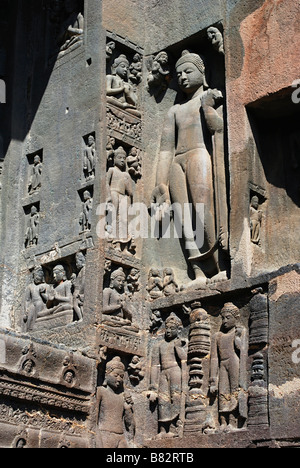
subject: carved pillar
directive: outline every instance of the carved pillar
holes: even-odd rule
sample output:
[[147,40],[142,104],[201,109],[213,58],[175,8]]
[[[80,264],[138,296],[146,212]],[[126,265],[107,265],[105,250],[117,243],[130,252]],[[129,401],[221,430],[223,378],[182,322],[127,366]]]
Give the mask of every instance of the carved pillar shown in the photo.
[[269,334],[268,327],[269,329],[268,298],[266,294],[263,294],[263,288],[259,288],[252,291],[254,295],[250,303],[250,329],[249,346],[263,346],[267,344],[269,340],[268,338]]
[[210,353],[211,339],[211,328],[209,316],[205,310],[201,308],[201,304],[197,302],[191,305],[190,314],[190,325],[188,355],[189,379],[189,394],[187,399],[186,412],[186,417],[184,431],[185,433],[194,432],[201,432],[204,428],[207,417],[207,396],[203,393],[202,389],[204,374],[202,364],[204,358]]
[[252,382],[249,387],[249,404],[248,423],[248,427],[259,427],[263,428],[269,426],[268,401],[268,387],[267,389],[265,362],[264,356],[262,353],[258,353],[253,356],[252,369],[252,376],[251,378]]

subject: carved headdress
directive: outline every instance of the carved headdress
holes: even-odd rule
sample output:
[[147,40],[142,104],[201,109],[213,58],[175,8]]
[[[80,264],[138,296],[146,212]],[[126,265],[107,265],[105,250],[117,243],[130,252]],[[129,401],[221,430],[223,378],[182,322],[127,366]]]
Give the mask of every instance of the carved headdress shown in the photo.
[[181,58],[177,61],[176,65],[176,69],[180,66],[187,63],[191,63],[191,64],[195,65],[202,74],[204,79],[203,86],[204,84],[204,89],[208,89],[209,87],[206,77],[206,69],[204,61],[198,54],[191,52],[187,50],[183,50]]
[[119,146],[115,151],[114,153],[116,157],[117,154],[120,154],[124,156],[127,156],[127,154],[124,148],[122,147],[124,146]]
[[56,265],[53,269],[53,271],[58,271],[63,274],[63,280],[66,280],[67,278],[66,271],[63,265]]
[[177,326],[178,328],[182,328],[182,322],[176,314],[172,312],[168,318],[167,318],[165,322],[166,326],[169,324],[173,324]]
[[122,278],[126,279],[126,276],[124,271],[122,267],[120,267],[111,274],[111,281],[112,281],[118,277],[122,277]]
[[33,277],[37,276],[36,275],[40,276],[40,277],[44,283],[45,279],[45,278],[43,269],[41,265],[36,265],[34,268],[33,272],[31,273],[33,273]]
[[192,53],[187,50],[183,50],[181,58],[177,61],[176,66],[176,68],[183,64],[187,63],[191,63],[195,65],[199,70],[200,72],[204,74],[205,72],[205,65],[203,60],[198,54]]
[[109,362],[108,363],[106,367],[106,374],[110,374],[112,372],[117,369],[123,371],[125,371],[125,367],[121,360],[122,359],[118,356],[116,356]]
[[227,312],[228,312],[234,316],[237,320],[240,316],[240,313],[239,308],[232,303],[226,303],[223,308],[221,314],[222,312],[222,315]]
[[116,74],[116,70],[121,63],[125,63],[129,68],[129,62],[127,58],[124,54],[122,54],[114,60],[112,67],[112,73],[115,74]]

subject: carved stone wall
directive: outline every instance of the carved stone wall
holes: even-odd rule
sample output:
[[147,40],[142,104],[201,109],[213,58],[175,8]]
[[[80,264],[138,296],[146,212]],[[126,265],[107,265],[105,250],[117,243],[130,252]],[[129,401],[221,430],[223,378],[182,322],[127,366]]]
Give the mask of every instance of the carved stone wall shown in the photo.
[[0,446],[15,448],[105,448],[278,447],[299,446],[299,313],[300,282],[299,259],[299,138],[296,127],[300,112],[292,83],[299,78],[297,47],[286,42],[286,31],[294,31],[293,45],[299,42],[296,20],[297,4],[291,0],[279,4],[275,0],[237,1],[172,0],[172,12],[162,0],[117,0],[49,1],[18,0],[0,20],[0,79],[5,76],[8,93],[5,106],[0,108],[0,173]]

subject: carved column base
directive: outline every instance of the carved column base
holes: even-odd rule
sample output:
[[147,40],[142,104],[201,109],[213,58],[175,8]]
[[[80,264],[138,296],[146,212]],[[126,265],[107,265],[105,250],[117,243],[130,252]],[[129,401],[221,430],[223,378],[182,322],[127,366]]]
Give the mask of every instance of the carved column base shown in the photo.
[[187,403],[185,419],[184,433],[190,433],[195,432],[202,433],[205,427],[207,427],[207,413],[206,398],[200,388],[194,388],[190,390],[188,399]]
[[249,404],[249,410],[247,426],[250,428],[255,427],[265,428],[269,427],[268,402],[268,393],[267,389],[263,389],[259,387],[253,387],[250,389]]
[[200,406],[193,406],[186,408],[186,418],[184,428],[184,436],[185,434],[198,432],[196,433],[202,433],[204,428],[206,427],[207,414],[207,410],[206,406],[202,405],[203,406],[199,405]]

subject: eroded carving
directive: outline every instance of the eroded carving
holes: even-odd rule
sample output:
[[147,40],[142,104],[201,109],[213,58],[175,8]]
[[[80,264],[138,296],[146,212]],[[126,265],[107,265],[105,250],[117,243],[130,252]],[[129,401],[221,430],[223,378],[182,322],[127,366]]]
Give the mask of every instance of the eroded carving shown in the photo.
[[207,31],[207,36],[213,47],[217,52],[223,55],[224,55],[224,41],[223,36],[221,32],[218,28],[214,27],[210,27]]
[[116,43],[113,41],[109,41],[106,45],[106,60],[109,61],[110,61],[114,52],[116,48]]
[[102,344],[106,347],[112,349],[128,352],[132,354],[141,353],[142,341],[138,334],[134,331],[129,331],[124,327],[116,327],[118,326],[110,327],[105,325],[105,322],[101,327],[99,333],[99,339]]
[[74,301],[73,305],[75,313],[79,322],[83,320],[83,309],[85,289],[86,262],[86,258],[83,252],[78,252],[75,257],[77,272],[79,272],[75,276],[73,280],[73,284],[74,290],[73,295]]
[[129,152],[126,160],[127,162],[128,172],[134,180],[141,177],[142,175],[142,163],[141,150],[135,147],[132,147]]
[[[67,280],[66,270],[63,265],[56,265],[53,269],[53,277],[54,283],[50,289],[48,293],[48,307],[50,304],[50,308],[48,310],[47,315],[51,315],[72,309],[73,300],[72,293],[72,285],[71,281]],[[39,316],[43,316],[41,313]]]
[[23,319],[25,331],[33,331],[36,320],[41,312],[43,312],[46,306],[47,300],[47,290],[48,286],[45,282],[45,278],[43,268],[40,266],[34,269],[33,274],[33,283],[28,286],[26,290],[25,297],[25,307]]
[[22,351],[23,356],[20,361],[19,366],[19,372],[26,375],[27,376],[34,377],[32,376],[38,377],[37,368],[37,355],[35,350],[33,344],[29,344],[31,345],[25,347]]
[[136,53],[133,58],[133,60],[129,68],[129,79],[133,84],[138,85],[142,80],[142,56],[138,53]]
[[95,176],[96,154],[96,144],[94,135],[89,135],[87,139],[86,145],[84,150],[83,167],[84,175],[85,179],[87,182],[93,180]]
[[134,356],[128,366],[127,370],[131,384],[135,386],[137,385],[144,379],[145,375],[145,369],[141,359],[139,356]]
[[111,273],[110,283],[110,287],[106,288],[103,293],[103,306],[102,310],[103,314],[102,318],[102,322],[112,327],[121,327],[126,330],[137,332],[138,328],[132,323],[133,318],[132,309],[132,304],[128,301],[125,293],[126,275],[122,267]]
[[165,268],[163,272],[163,292],[166,297],[171,296],[171,295],[179,292],[179,286],[177,282],[176,281],[174,272],[172,268]]
[[92,230],[91,229],[92,220],[91,222],[93,204],[93,200],[91,192],[89,190],[85,190],[83,194],[83,200],[82,211],[80,215],[79,222],[81,229],[81,233]]
[[73,322],[73,317],[74,313],[73,306],[73,294],[72,290],[73,286],[71,281],[67,279],[66,271],[63,265],[56,265],[53,269],[53,284],[48,284],[45,289],[45,292],[41,293],[43,299],[47,302],[43,309],[41,302],[33,328],[34,331],[43,328],[55,326],[62,326]]
[[169,438],[177,436],[182,428],[184,419],[186,392],[185,385],[188,379],[187,370],[187,341],[180,339],[180,331],[182,328],[182,322],[173,312],[165,322],[165,337],[163,342],[155,346],[152,357],[151,369],[150,386],[148,396],[151,403],[158,401],[158,416],[159,432],[157,438]]
[[156,268],[151,268],[149,272],[147,289],[149,296],[149,300],[152,301],[161,297],[168,297],[180,291],[180,288],[175,278],[174,272],[172,268],[166,268],[162,271]]
[[99,438],[99,446],[102,448],[129,448],[124,429],[125,426],[127,433],[134,423],[133,416],[133,402],[130,396],[126,396],[126,401],[123,387],[125,372],[125,367],[120,357],[116,357],[106,364],[105,380],[102,386],[97,391],[98,418]]
[[259,200],[258,196],[253,196],[251,200],[250,211],[250,221],[251,237],[251,241],[255,244],[260,245],[261,237],[261,229],[262,219],[263,215],[261,210],[259,210]]
[[63,362],[63,369],[62,373],[61,382],[68,387],[72,387],[76,384],[77,367],[74,362],[74,357],[72,353],[69,354],[71,355],[66,356],[66,357]]
[[42,175],[43,165],[40,154],[35,154],[34,158],[28,185],[28,189],[29,195],[31,195],[35,193],[41,188],[42,180]]
[[149,73],[147,79],[147,87],[148,91],[153,93],[156,97],[166,90],[168,86],[168,82],[170,79],[170,75],[169,58],[167,52],[163,51],[156,56],[153,56],[150,60],[148,65]]
[[[114,166],[114,162],[115,156],[117,151],[124,151],[124,156],[126,153],[126,167],[128,172],[134,181],[135,181],[142,176],[142,150],[134,146],[129,149],[125,150],[124,146],[120,146],[120,145],[116,148],[117,143],[115,137],[108,136],[107,141],[106,149],[107,153],[107,164],[108,170]],[[123,130],[126,131],[126,125]]]
[[129,298],[132,298],[136,293],[140,291],[141,286],[140,281],[140,272],[137,268],[132,268],[129,273],[127,277],[127,294]]
[[124,141],[134,144],[140,143],[142,139],[142,126],[141,119],[137,116],[131,114],[126,111],[122,110],[116,106],[109,103],[107,110],[107,127],[115,136],[120,138]]
[[151,333],[155,333],[158,329],[159,330],[163,323],[163,320],[161,316],[161,312],[159,310],[155,310],[150,313],[150,322],[151,320],[150,331]]
[[83,11],[80,12],[81,2],[78,0],[65,0],[64,5],[64,17],[58,37],[58,42],[60,45],[60,55],[62,55],[68,50],[73,50],[78,47],[83,43],[84,25],[84,20]]
[[154,300],[163,296],[163,290],[164,286],[162,277],[160,272],[159,269],[153,268],[149,271],[148,283],[147,290],[151,300]]
[[39,211],[39,207],[35,205],[32,205],[30,209],[30,216],[28,216],[27,223],[27,227],[24,240],[25,248],[27,248],[35,246],[38,244],[39,234],[40,216]]
[[221,312],[222,318],[222,326],[221,331],[216,333],[212,342],[211,360],[210,391],[212,395],[218,396],[218,408],[220,419],[220,431],[231,431],[236,430],[244,424],[247,417],[247,396],[246,361],[248,354],[248,340],[246,328],[239,324],[240,314],[239,310],[233,303],[227,303],[223,308]]

